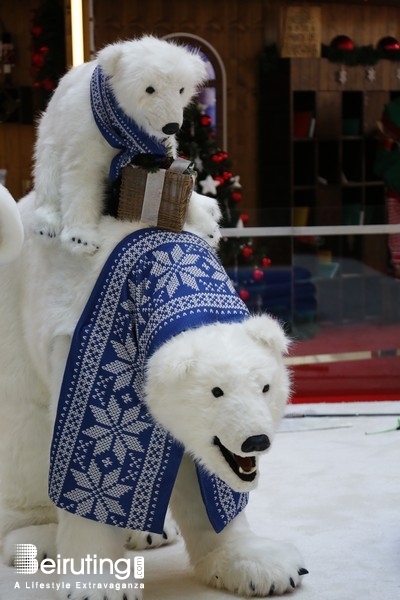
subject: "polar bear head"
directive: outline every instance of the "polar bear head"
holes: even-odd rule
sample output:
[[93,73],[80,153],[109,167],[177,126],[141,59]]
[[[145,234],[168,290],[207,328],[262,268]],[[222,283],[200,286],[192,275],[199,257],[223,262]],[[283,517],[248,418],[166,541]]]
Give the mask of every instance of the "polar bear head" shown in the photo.
[[150,36],[146,36],[135,40],[119,42],[107,46],[98,53],[97,58],[98,62],[107,76],[118,103],[125,113],[150,135],[158,139],[164,139],[177,133],[183,122],[183,111],[206,76],[206,65],[198,53],[180,45]]
[[288,341],[280,325],[269,316],[256,316],[239,323],[219,323],[205,326],[183,332],[163,345],[149,360],[146,380],[146,399],[153,417],[167,429],[203,467],[220,478],[237,492],[248,492],[256,486],[258,475],[258,457],[269,449],[289,396],[290,384],[288,373],[283,362],[283,354],[287,351]]

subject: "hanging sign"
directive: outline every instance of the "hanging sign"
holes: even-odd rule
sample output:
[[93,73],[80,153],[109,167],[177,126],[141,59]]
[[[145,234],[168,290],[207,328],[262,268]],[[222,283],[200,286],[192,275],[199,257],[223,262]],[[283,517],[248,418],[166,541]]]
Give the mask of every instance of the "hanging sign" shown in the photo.
[[282,7],[281,12],[281,20],[280,53],[281,57],[301,58],[314,57],[320,57],[321,47],[321,9],[317,6],[292,6]]

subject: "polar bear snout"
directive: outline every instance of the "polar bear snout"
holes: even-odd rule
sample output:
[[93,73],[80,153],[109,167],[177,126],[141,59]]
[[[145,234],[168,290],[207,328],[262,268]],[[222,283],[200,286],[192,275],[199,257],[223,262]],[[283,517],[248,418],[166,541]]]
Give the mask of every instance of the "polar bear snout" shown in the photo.
[[167,135],[172,135],[176,134],[179,130],[180,128],[180,124],[176,122],[172,122],[168,123],[162,127],[162,132],[166,134]]
[[248,438],[243,442],[241,447],[241,451],[245,453],[257,452],[261,452],[265,451],[269,448],[271,444],[268,436],[264,434],[259,435],[255,435]]

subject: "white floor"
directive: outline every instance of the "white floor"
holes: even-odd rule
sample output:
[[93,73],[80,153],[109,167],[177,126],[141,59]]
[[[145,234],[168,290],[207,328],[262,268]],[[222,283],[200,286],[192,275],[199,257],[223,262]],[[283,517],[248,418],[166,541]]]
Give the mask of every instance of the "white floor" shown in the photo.
[[[301,550],[310,573],[303,578],[303,586],[293,592],[292,600],[395,600],[400,597],[400,430],[374,435],[364,434],[397,428],[397,416],[315,417],[285,419],[270,454],[263,459],[260,487],[251,495],[248,517],[258,534],[293,541]],[[145,555],[145,600],[229,600],[238,596],[207,589],[195,581],[187,564],[183,543],[179,542],[171,547],[148,551]],[[394,413],[400,417],[400,402],[295,406],[289,407],[289,413],[311,412],[315,414]],[[50,600],[53,596],[50,590],[14,589],[16,578],[13,569],[0,566],[0,600]]]

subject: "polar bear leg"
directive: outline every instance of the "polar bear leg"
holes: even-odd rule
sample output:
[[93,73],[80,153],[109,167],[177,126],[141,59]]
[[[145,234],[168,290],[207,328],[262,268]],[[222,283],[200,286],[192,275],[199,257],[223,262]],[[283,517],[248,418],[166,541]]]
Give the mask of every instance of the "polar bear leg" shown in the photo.
[[[123,572],[126,568],[126,561],[122,564],[117,562],[124,557],[124,544],[126,537],[126,531],[120,528],[107,525],[69,513],[59,509],[59,523],[57,533],[57,550],[60,556],[72,559],[69,563],[77,574],[80,569],[81,561],[88,556],[92,557],[96,556],[98,568],[97,574],[88,573],[86,567],[84,575],[69,573],[62,576],[63,588],[58,593],[58,597],[62,600],[104,600],[105,596],[109,600],[141,600],[142,594],[141,589],[135,589],[135,581],[132,573],[127,579]],[[131,584],[131,588],[116,590],[109,589],[105,592],[100,583],[123,583],[127,584]],[[76,587],[76,581],[83,582],[94,582],[99,584],[100,589],[92,589],[89,593],[87,589]],[[109,559],[113,567],[101,566],[101,559]],[[117,577],[117,565],[124,575],[124,579]]]
[[36,546],[37,551],[35,557],[39,563],[46,558],[56,559],[57,554],[56,547],[56,537],[57,523],[50,523],[41,525],[33,525],[14,530],[5,536],[3,546],[3,555],[5,564],[12,566],[14,564],[15,544],[32,544]]
[[102,242],[98,226],[100,218],[104,211],[105,195],[105,185],[107,178],[108,167],[113,155],[113,149],[105,145],[99,140],[96,132],[94,136],[89,136],[85,141],[85,153],[77,157],[73,146],[66,148],[64,153],[66,164],[61,176],[61,202],[62,224],[61,240],[69,250],[76,253],[91,254],[97,252]]
[[[20,398],[14,395],[13,404],[14,411],[7,414],[6,426],[1,436],[0,451],[3,458],[0,467],[1,489],[0,516],[0,532],[4,537],[4,560],[9,563],[9,547],[14,543],[33,543],[45,554],[51,556],[54,546],[53,534],[45,541],[46,535],[35,527],[28,526],[56,523],[56,513],[48,497],[47,490],[49,444],[50,438],[47,409],[32,402],[19,403]],[[28,532],[22,530],[26,528],[32,529]]]
[[[51,155],[48,159],[48,165],[36,171],[35,196],[36,209],[33,220],[33,228],[36,233],[48,238],[59,237],[69,251],[85,254],[93,254],[99,249],[100,241],[98,227],[98,222],[103,211],[104,195],[104,188],[103,175],[97,161],[93,156],[93,151],[98,151],[97,144],[93,144],[93,140],[87,140],[85,147],[85,155],[79,163],[73,147],[64,149],[62,170],[50,168],[55,161]],[[41,164],[46,164],[42,158]]]
[[[48,420],[47,393],[31,367],[23,345],[7,343],[7,331],[2,330],[6,352],[2,353],[0,424],[0,454],[3,458],[0,462],[1,495],[0,504],[0,535],[4,536],[14,530],[31,525],[55,522],[55,511],[48,498],[47,489],[49,447],[51,434]],[[16,323],[10,323],[10,327],[16,328]],[[8,316],[11,322],[10,310]]]
[[293,546],[258,537],[251,531],[243,512],[238,516],[219,534],[215,533],[210,524],[202,501],[196,473],[192,460],[185,455],[179,472],[171,504],[173,514],[182,532],[192,564],[199,579],[210,586],[225,589],[243,596],[259,596],[264,597],[270,594],[283,594],[291,591],[300,584],[302,575],[306,573],[302,558]]

